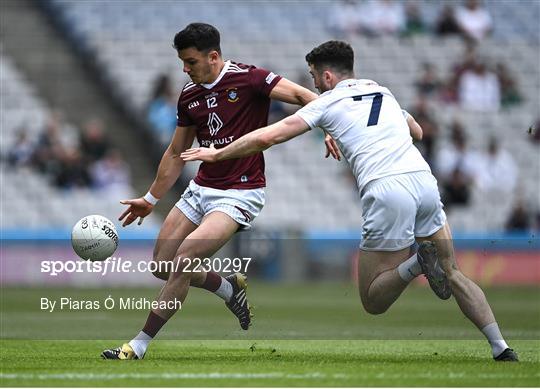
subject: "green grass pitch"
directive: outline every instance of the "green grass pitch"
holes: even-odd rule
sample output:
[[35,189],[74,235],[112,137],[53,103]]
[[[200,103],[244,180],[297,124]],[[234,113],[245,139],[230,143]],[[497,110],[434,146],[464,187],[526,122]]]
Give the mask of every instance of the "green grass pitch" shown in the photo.
[[507,339],[522,361],[516,364],[496,363],[491,359],[489,347],[476,330],[463,316],[454,301],[440,302],[427,288],[412,286],[385,315],[371,316],[362,311],[354,286],[342,284],[275,285],[253,282],[248,292],[256,314],[253,327],[247,332],[240,331],[235,319],[215,296],[200,290],[191,291],[185,306],[166,326],[142,361],[106,361],[98,358],[102,349],[118,345],[133,336],[144,323],[146,312],[117,310],[42,312],[39,308],[40,297],[66,297],[104,300],[109,294],[114,297],[153,297],[158,289],[119,289],[115,290],[79,289],[18,289],[2,288],[1,304],[0,382],[2,386],[366,386],[540,386],[540,288],[492,288],[484,289]]

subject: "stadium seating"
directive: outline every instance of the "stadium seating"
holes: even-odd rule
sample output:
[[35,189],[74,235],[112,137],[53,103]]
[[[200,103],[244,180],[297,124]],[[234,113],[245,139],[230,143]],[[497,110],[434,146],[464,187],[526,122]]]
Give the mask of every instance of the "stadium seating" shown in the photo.
[[[101,196],[99,192],[90,189],[62,190],[53,186],[45,176],[26,166],[14,167],[8,166],[5,160],[10,148],[14,144],[17,131],[22,126],[28,130],[29,137],[35,142],[43,128],[50,113],[50,108],[44,103],[18,71],[16,67],[4,53],[0,52],[0,80],[2,87],[0,91],[0,102],[2,135],[0,172],[2,176],[2,192],[1,196],[2,212],[1,230],[28,229],[63,229],[72,227],[78,219],[89,214],[101,214],[113,219],[120,214],[122,207],[117,198],[109,196]],[[78,134],[75,128],[68,126],[63,129],[63,135],[69,143],[76,143]],[[158,225],[156,219],[152,216],[148,222],[149,227]]]
[[[52,1],[76,38],[93,51],[101,69],[135,112],[143,110],[150,94],[153,81],[162,73],[170,74],[178,90],[187,80],[171,45],[173,35],[191,21],[204,21],[215,25],[222,32],[222,48],[226,58],[265,67],[295,80],[307,71],[304,56],[314,45],[332,38],[325,27],[333,5],[332,1],[274,3],[209,1],[204,3],[142,2],[133,7],[129,2],[100,3],[99,2]],[[529,1],[518,3],[488,2],[487,6],[493,17],[495,29],[492,37],[481,44],[480,51],[490,59],[504,61],[515,75],[524,99],[524,104],[496,113],[480,114],[434,102],[433,107],[442,129],[441,139],[436,147],[443,148],[448,141],[447,127],[456,116],[464,122],[472,147],[483,150],[490,135],[497,135],[502,146],[513,154],[520,168],[519,195],[537,209],[540,205],[538,190],[540,171],[536,148],[527,139],[526,130],[540,114],[540,76],[538,68],[539,35],[537,25],[540,7]],[[358,228],[361,220],[358,198],[345,164],[323,159],[324,148],[321,135],[309,134],[267,152],[267,206],[255,224],[262,227],[337,229]],[[372,38],[358,37],[351,42],[355,49],[358,77],[374,79],[390,88],[405,109],[413,105],[415,98],[414,83],[424,61],[435,64],[442,76],[447,76],[453,64],[461,58],[464,48],[460,38],[435,38],[429,34],[404,39],[393,37]],[[453,211],[450,216],[451,222],[463,231],[498,230],[502,228],[515,196],[501,198],[475,190],[471,206]],[[432,25],[440,9],[442,1],[420,1],[423,15],[428,25]]]

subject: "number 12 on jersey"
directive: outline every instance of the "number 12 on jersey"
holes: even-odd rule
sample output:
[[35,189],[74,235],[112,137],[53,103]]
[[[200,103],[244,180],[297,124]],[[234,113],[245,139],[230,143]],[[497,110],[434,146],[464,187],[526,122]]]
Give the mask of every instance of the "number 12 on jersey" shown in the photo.
[[368,94],[354,96],[352,97],[354,101],[361,101],[365,97],[369,97],[373,96],[373,99],[367,126],[372,126],[377,125],[379,118],[381,108],[382,104],[382,97],[383,99],[382,93],[377,92]]
[[213,108],[217,107],[217,98],[215,97],[211,97],[206,100],[207,102],[207,107],[209,108]]

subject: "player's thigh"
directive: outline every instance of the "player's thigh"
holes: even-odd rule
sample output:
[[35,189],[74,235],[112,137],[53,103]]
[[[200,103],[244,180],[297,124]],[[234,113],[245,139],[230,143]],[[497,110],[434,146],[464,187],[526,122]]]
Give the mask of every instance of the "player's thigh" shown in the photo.
[[458,270],[457,262],[456,261],[451,231],[448,222],[444,222],[446,223],[438,230],[431,235],[426,237],[417,237],[416,240],[420,243],[423,241],[430,241],[434,243],[437,249],[437,255],[440,262],[447,275],[450,275],[454,270]]
[[244,190],[238,189],[221,190],[212,188],[201,188],[203,202],[201,205],[205,215],[218,211],[226,214],[231,218],[238,223],[240,230],[249,230],[253,221],[260,213],[265,203],[265,194],[263,188],[249,189]]
[[413,173],[410,177],[410,188],[414,193],[419,202],[416,216],[414,233],[417,238],[424,238],[432,235],[443,228],[447,220],[440,197],[436,179],[430,172],[425,171]]
[[362,216],[364,220],[362,231],[362,238],[361,249],[365,251],[379,251],[384,252],[401,250],[410,247],[414,242],[414,230],[417,207],[417,201],[407,188],[406,177],[398,175],[379,179],[371,183],[362,192]]
[[367,297],[369,288],[373,281],[381,274],[385,272],[396,268],[403,262],[409,258],[411,254],[411,249],[408,247],[395,251],[371,251],[361,250],[360,255],[358,269],[359,289],[362,299]]
[[190,234],[197,228],[197,225],[187,218],[179,208],[175,206],[171,210],[165,220],[158,235],[154,251],[154,261],[172,261],[181,244],[186,238]]
[[181,262],[184,258],[188,258],[192,261],[185,261],[183,262],[192,264],[194,258],[198,258],[202,259],[212,255],[220,249],[234,234],[239,229],[239,224],[227,214],[219,211],[215,211],[205,215],[200,225],[191,233],[184,240],[178,249],[176,254]]

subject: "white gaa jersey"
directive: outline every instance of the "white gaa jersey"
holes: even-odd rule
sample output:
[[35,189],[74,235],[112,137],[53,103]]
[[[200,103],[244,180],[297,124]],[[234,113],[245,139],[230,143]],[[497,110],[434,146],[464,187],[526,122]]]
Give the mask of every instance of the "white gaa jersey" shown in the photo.
[[320,127],[333,137],[352,169],[360,192],[367,183],[375,179],[396,174],[419,171],[431,171],[429,166],[413,143],[405,117],[400,106],[390,91],[371,80],[348,79],[338,83],[334,89],[324,93],[317,99],[296,112],[311,128]]

